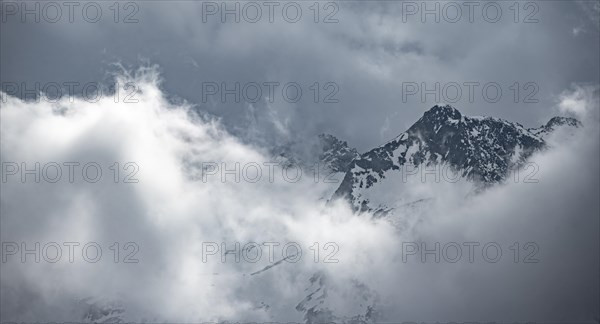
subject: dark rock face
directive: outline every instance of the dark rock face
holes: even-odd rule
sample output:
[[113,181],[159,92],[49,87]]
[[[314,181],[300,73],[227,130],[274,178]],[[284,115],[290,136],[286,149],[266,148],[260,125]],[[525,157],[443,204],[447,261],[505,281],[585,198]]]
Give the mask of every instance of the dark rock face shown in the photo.
[[385,178],[388,172],[398,171],[403,167],[417,167],[444,164],[465,178],[473,181],[484,187],[505,180],[510,171],[526,161],[534,152],[548,147],[543,137],[559,126],[580,127],[581,123],[573,118],[553,117],[548,124],[536,129],[526,129],[520,124],[490,117],[464,117],[458,110],[448,105],[436,106],[425,112],[421,118],[406,131],[387,143],[363,154],[350,164],[342,182],[334,194],[334,198],[347,198],[357,211],[369,209],[367,200],[360,198],[360,193]]
[[538,136],[543,138],[552,133],[558,129],[563,127],[578,128],[582,127],[581,122],[576,119],[568,117],[553,117],[547,124],[537,128],[530,129],[531,132]]
[[346,172],[349,166],[353,160],[360,157],[360,155],[357,150],[348,146],[347,142],[338,139],[332,135],[326,134],[320,134],[319,138],[322,148],[322,152],[319,157],[319,160],[322,165],[333,172]]

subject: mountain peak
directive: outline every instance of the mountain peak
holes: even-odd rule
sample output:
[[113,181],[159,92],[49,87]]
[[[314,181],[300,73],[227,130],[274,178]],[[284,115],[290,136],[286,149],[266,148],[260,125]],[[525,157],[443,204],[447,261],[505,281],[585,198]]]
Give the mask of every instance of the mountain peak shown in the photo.
[[[499,119],[463,116],[458,110],[449,105],[435,105],[404,133],[382,146],[373,149],[363,154],[352,162],[334,196],[348,198],[355,210],[380,209],[384,210],[390,206],[381,202],[375,193],[386,187],[380,183],[390,175],[403,170],[414,170],[420,167],[429,167],[433,165],[445,165],[458,173],[460,177],[475,182],[477,187],[481,188],[504,181],[512,169],[522,164],[535,152],[545,148],[546,144],[542,138],[524,128],[520,124]],[[562,123],[563,119],[557,119],[552,123]]]
[[463,118],[462,114],[458,110],[453,107],[449,105],[436,105],[424,113],[422,117],[411,127],[414,130],[418,130],[422,131],[424,130],[439,129],[442,125],[447,124],[451,124],[455,125],[459,123]]
[[409,133],[420,133],[424,134],[431,133],[437,133],[442,129],[456,129],[464,119],[461,113],[453,107],[449,105],[436,105],[424,113],[422,117],[414,124],[408,130]]
[[441,104],[437,104],[424,113],[423,117],[433,117],[433,116],[437,117],[436,119],[440,117],[444,117],[452,119],[460,119],[462,115],[459,111],[450,105],[448,104],[443,105]]
[[546,124],[541,126],[542,127],[527,129],[531,132],[537,136],[543,139],[547,136],[553,133],[558,129],[568,129],[579,128],[583,126],[581,122],[575,118],[567,117],[563,117],[557,116],[550,119]]
[[319,139],[321,143],[322,151],[321,155],[319,157],[319,161],[325,164],[328,169],[334,172],[344,172],[347,170],[347,166],[356,158],[360,156],[356,149],[349,147],[346,141],[342,141],[330,134],[320,134]]
[[544,126],[547,128],[553,128],[556,126],[560,126],[564,125],[576,127],[577,128],[581,126],[581,122],[578,120],[574,118],[568,117],[563,117],[557,116],[552,118],[551,118],[547,124]]

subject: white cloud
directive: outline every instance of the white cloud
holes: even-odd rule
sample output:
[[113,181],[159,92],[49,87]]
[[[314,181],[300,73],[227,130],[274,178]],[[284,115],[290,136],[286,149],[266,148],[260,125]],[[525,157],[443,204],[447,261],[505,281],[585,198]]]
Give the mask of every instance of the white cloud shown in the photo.
[[[539,184],[508,184],[467,199],[445,186],[417,190],[430,190],[438,199],[410,230],[400,233],[385,219],[374,219],[367,214],[355,215],[341,202],[325,205],[320,199],[328,187],[314,184],[308,175],[296,183],[266,181],[266,177],[257,183],[221,181],[216,176],[205,183],[191,177],[203,162],[265,162],[269,160],[260,150],[244,144],[226,132],[214,119],[195,116],[186,104],[176,105],[166,100],[154,71],[121,78],[121,82],[132,81],[140,86],[139,103],[116,102],[110,95],[95,103],[63,100],[56,104],[22,101],[2,93],[2,162],[40,163],[74,161],[99,163],[105,173],[101,181],[94,183],[61,181],[57,183],[21,183],[15,175],[2,185],[2,242],[98,242],[104,249],[103,259],[97,263],[76,262],[34,263],[7,262],[2,264],[2,321],[45,321],[78,320],[74,301],[88,297],[121,300],[126,308],[125,321],[195,322],[224,320],[239,321],[302,321],[302,314],[293,309],[308,293],[309,277],[322,270],[334,288],[327,303],[337,315],[350,316],[360,314],[354,303],[354,283],[364,284],[381,297],[377,305],[384,321],[519,320],[578,319],[589,320],[597,309],[597,283],[598,203],[598,122],[588,124],[573,145],[541,154],[534,159],[540,165]],[[402,241],[497,241],[506,249],[513,241],[538,243],[540,247],[539,265],[513,264],[506,254],[502,263],[402,263]],[[202,263],[202,242],[226,242],[230,249],[234,242],[298,242],[305,253],[299,263],[283,263],[261,273],[250,275],[271,264],[264,255],[259,263],[220,261],[215,256]],[[108,166],[116,162],[135,162],[139,166],[138,183],[114,183]],[[113,263],[110,244],[132,242],[139,244],[138,264]],[[313,263],[312,243],[334,242],[339,246],[338,263]],[[585,112],[595,96],[565,95],[566,108]],[[262,302],[271,306],[268,310],[259,307]]]
[[596,85],[584,85],[574,84],[571,89],[564,91],[559,97],[558,107],[560,112],[573,115],[585,122],[589,119],[592,119],[592,121],[597,122],[599,117],[600,103],[598,100],[598,96],[600,92],[600,88]]

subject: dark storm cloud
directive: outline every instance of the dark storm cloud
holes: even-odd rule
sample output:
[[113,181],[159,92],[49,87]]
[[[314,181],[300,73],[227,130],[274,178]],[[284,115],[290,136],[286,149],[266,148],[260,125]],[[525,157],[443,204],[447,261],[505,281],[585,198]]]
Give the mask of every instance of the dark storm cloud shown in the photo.
[[[329,132],[341,137],[362,150],[372,147],[404,130],[428,108],[438,102],[430,95],[424,104],[417,95],[404,102],[401,95],[403,82],[426,82],[426,87],[433,88],[435,83],[495,82],[501,85],[504,97],[497,103],[488,103],[481,95],[480,86],[472,104],[466,96],[454,105],[467,114],[497,116],[536,126],[547,119],[556,96],[574,82],[598,82],[598,30],[591,18],[590,4],[579,5],[565,1],[538,2],[537,23],[514,23],[514,13],[502,2],[503,16],[498,23],[484,21],[481,11],[475,10],[473,24],[465,17],[455,24],[446,21],[434,22],[431,15],[424,24],[419,15],[402,16],[404,2],[340,2],[335,18],[337,23],[314,23],[309,4],[302,3],[303,15],[298,23],[287,23],[276,9],[273,24],[267,21],[267,11],[263,5],[264,18],[256,23],[227,21],[223,24],[218,15],[201,16],[206,9],[200,2],[153,2],[138,2],[137,23],[115,23],[106,3],[103,17],[98,23],[88,23],[76,14],[74,24],[63,19],[57,23],[21,23],[18,16],[8,16],[2,27],[2,82],[86,82],[103,80],[110,63],[121,62],[126,65],[138,66],[143,58],[162,67],[165,91],[197,103],[201,109],[222,117],[227,127],[239,134],[252,134],[267,142],[305,139],[318,133]],[[233,83],[264,82],[298,82],[303,88],[303,98],[297,103],[288,103],[279,96],[269,105],[262,100],[257,103],[233,102],[231,95],[224,104],[220,100],[202,101],[202,83],[223,81],[233,88]],[[308,88],[315,83],[335,82],[339,86],[338,103],[313,102],[313,92]],[[540,89],[535,96],[539,103],[514,103],[510,87],[516,81],[521,87],[528,82],[535,82]],[[522,21],[529,11],[521,7],[518,19]],[[519,98],[529,93],[532,89],[521,89]],[[320,19],[330,12],[321,8]],[[380,132],[387,120],[389,130]],[[283,133],[278,125],[284,125],[287,131]],[[320,97],[330,92],[321,89]],[[247,131],[254,124],[254,132]],[[468,14],[463,5],[463,16]]]
[[[379,305],[389,320],[496,320],[588,320],[597,314],[598,230],[598,39],[597,2],[538,1],[537,23],[515,23],[508,3],[501,2],[505,18],[493,24],[476,15],[475,22],[421,22],[418,14],[402,21],[402,1],[338,2],[337,23],[315,23],[306,2],[302,21],[290,24],[277,14],[275,23],[223,23],[212,15],[203,23],[202,3],[189,1],[138,1],[137,22],[114,22],[108,3],[103,3],[104,16],[95,24],[76,16],[74,21],[22,23],[13,15],[0,25],[0,81],[16,83],[89,82],[109,79],[112,72],[147,64],[159,66],[162,82],[132,78],[142,86],[141,105],[126,105],[105,97],[98,103],[61,101],[62,116],[48,103],[24,103],[12,98],[2,102],[2,161],[40,161],[96,160],[108,163],[124,159],[140,161],[140,185],[86,184],[2,184],[2,240],[72,240],[109,242],[133,239],[141,244],[145,263],[128,267],[112,264],[77,264],[67,272],[49,265],[3,264],[2,298],[3,320],[73,320],[69,302],[92,294],[124,299],[129,309],[126,319],[140,320],[150,313],[168,321],[228,320],[302,320],[300,313],[289,312],[304,296],[307,281],[315,271],[324,270],[339,289],[330,306],[343,314],[357,314],[344,298],[355,293],[345,287],[356,279],[378,292],[384,301]],[[423,224],[399,237],[388,223],[352,214],[346,206],[314,204],[323,196],[309,184],[206,184],[190,180],[186,167],[205,160],[268,161],[261,147],[293,141],[304,143],[320,132],[334,133],[362,152],[404,131],[436,101],[429,96],[424,104],[415,95],[403,103],[402,88],[405,83],[495,82],[503,86],[503,98],[497,103],[488,103],[478,94],[472,104],[464,99],[453,105],[466,114],[500,117],[537,127],[556,114],[572,114],[583,120],[586,130],[569,145],[537,156],[543,182],[530,187],[520,184],[499,187],[466,201],[453,188],[433,192],[439,199]],[[267,238],[305,243],[332,240],[341,244],[340,264],[324,269],[311,263],[270,269],[249,281],[245,275],[263,268],[250,265],[202,264],[198,258],[200,239],[219,241],[225,237],[244,241]],[[400,263],[399,242],[404,241],[499,240],[510,246],[512,240],[539,242],[542,261],[538,266],[477,264],[409,265]],[[202,83],[269,82],[297,82],[305,90],[301,101],[291,104],[279,96],[254,103],[221,102],[217,95],[203,102]],[[338,103],[314,102],[309,87],[318,81],[321,87],[332,80],[339,88]],[[187,99],[194,108],[220,118],[229,135],[215,120],[197,121],[185,114],[186,105],[166,101],[165,96]],[[537,83],[536,103],[513,102],[511,84]],[[262,300],[272,303],[271,314],[255,308]],[[521,89],[519,100],[529,92]]]

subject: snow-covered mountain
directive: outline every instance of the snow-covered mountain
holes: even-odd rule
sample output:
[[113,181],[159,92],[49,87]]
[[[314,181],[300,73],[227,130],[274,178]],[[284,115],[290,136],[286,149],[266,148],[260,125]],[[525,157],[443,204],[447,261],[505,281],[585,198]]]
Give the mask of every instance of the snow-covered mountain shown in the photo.
[[[408,228],[425,214],[435,197],[409,197],[405,200],[399,199],[398,188],[416,185],[408,182],[399,186],[397,182],[407,180],[402,177],[409,173],[421,181],[421,174],[413,171],[423,168],[445,167],[461,179],[472,182],[475,187],[483,188],[506,180],[512,170],[527,162],[533,153],[551,146],[549,138],[560,132],[571,134],[582,124],[574,118],[556,117],[540,127],[527,129],[517,123],[490,117],[467,117],[449,105],[443,106],[436,105],[428,111],[406,131],[386,143],[363,154],[332,135],[322,134],[309,147],[310,154],[298,154],[291,145],[275,148],[273,156],[283,164],[292,164],[306,168],[314,167],[316,161],[321,169],[342,176],[339,184],[332,183],[333,198],[343,198],[348,200],[356,211],[372,210],[376,217],[383,214],[400,232]],[[323,272],[316,272],[309,279],[298,303],[290,312],[299,312],[307,324],[328,322],[369,324],[378,321],[378,294],[364,283],[354,281],[342,286],[333,282]],[[124,323],[125,309],[117,303],[86,301],[83,322],[106,323]],[[256,306],[268,312],[270,306],[260,300]],[[279,263],[275,263],[251,275],[267,272]],[[330,300],[344,300],[344,310]],[[392,211],[402,209],[398,216]]]
[[319,137],[322,152],[319,156],[319,163],[326,169],[332,172],[347,172],[348,168],[354,159],[361,157],[357,150],[348,146],[347,142],[339,140],[335,136],[327,134],[321,134]]
[[388,142],[361,155],[350,163],[341,183],[332,198],[344,198],[349,200],[356,211],[374,210],[385,211],[389,206],[384,203],[372,201],[378,186],[388,178],[405,180],[407,174],[423,176],[423,171],[438,167],[443,171],[436,171],[444,176],[452,174],[451,179],[456,177],[472,182],[480,188],[504,181],[511,171],[522,166],[532,154],[547,147],[546,137],[560,128],[574,129],[580,127],[581,123],[573,118],[555,117],[539,128],[527,129],[518,123],[490,117],[472,117],[464,116],[456,109],[448,105],[443,106],[437,105],[429,110],[405,132]]
[[549,136],[558,133],[564,133],[561,135],[567,135],[566,138],[572,136],[576,130],[582,126],[581,122],[576,119],[568,117],[553,117],[548,123],[537,128],[529,129],[532,133],[541,138],[547,140]]
[[340,172],[346,173],[348,167],[353,160],[361,157],[356,149],[348,146],[348,142],[340,140],[334,136],[329,134],[321,134],[307,142],[290,142],[274,147],[270,152],[274,160],[279,162],[284,166],[294,165],[306,169],[313,168],[317,163],[322,170],[335,173]]

